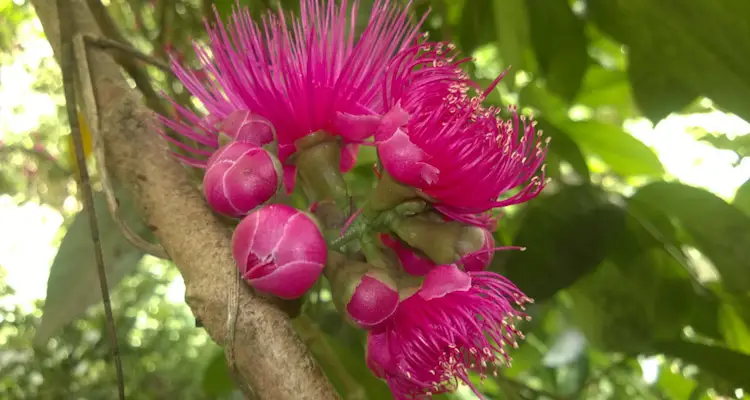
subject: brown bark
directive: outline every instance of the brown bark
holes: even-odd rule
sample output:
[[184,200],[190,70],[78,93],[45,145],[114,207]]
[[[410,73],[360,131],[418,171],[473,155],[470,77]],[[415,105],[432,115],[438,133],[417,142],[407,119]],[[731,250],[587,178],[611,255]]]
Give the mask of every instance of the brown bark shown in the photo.
[[[209,212],[200,194],[191,183],[185,170],[168,155],[166,146],[151,127],[154,121],[152,112],[143,105],[142,98],[128,86],[119,67],[111,57],[102,51],[89,51],[89,60],[99,111],[108,166],[112,174],[130,190],[145,213],[148,223],[182,274],[186,288],[186,301],[211,337],[219,344],[224,344],[227,334],[228,294],[233,291],[235,268],[231,253],[231,231]],[[339,398],[295,332],[287,315],[267,300],[254,294],[246,285],[242,285],[235,335],[235,356],[243,393],[262,399],[326,400]],[[55,0],[31,0],[59,62],[60,52],[59,24]],[[71,0],[79,32],[96,36],[100,32],[84,0]]]

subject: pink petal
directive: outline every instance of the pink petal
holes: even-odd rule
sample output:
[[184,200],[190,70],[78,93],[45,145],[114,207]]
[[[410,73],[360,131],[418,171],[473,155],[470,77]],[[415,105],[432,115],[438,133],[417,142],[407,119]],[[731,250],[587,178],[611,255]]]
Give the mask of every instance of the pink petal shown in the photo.
[[422,286],[418,293],[423,299],[428,300],[436,299],[457,291],[467,291],[471,289],[471,275],[462,271],[455,265],[441,265],[437,266],[426,276]]
[[380,125],[381,117],[373,115],[357,115],[341,112],[337,112],[332,122],[335,130],[343,137],[349,141],[354,142],[360,142],[374,135]]
[[419,187],[432,184],[437,182],[440,171],[435,167],[424,161],[428,155],[418,146],[411,142],[407,134],[401,129],[397,129],[395,133],[389,138],[379,144],[378,149],[380,158],[384,168],[397,180],[404,184],[412,186]]
[[358,144],[349,144],[344,146],[341,153],[340,166],[340,170],[345,173],[348,172],[356,165],[358,152],[360,147]]

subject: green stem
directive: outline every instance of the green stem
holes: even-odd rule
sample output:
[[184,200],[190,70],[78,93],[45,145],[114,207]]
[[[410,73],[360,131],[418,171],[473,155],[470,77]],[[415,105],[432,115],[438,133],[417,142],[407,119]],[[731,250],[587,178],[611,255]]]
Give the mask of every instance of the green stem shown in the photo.
[[374,266],[379,267],[385,269],[389,269],[389,264],[386,259],[384,255],[377,245],[374,234],[369,234],[361,237],[360,243],[361,245],[361,250],[365,257],[368,263]]

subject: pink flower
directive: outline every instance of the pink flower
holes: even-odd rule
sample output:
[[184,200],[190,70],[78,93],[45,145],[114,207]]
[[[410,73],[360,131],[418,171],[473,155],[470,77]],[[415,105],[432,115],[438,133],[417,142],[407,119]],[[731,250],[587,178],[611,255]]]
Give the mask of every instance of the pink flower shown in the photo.
[[248,143],[238,142],[233,142],[219,149],[208,161],[206,173],[203,179],[203,188],[208,204],[217,212],[234,217],[243,216],[269,200],[273,197],[282,185],[283,175],[280,163],[271,153],[264,149]]
[[392,316],[383,324],[368,334],[367,353],[367,363],[374,374],[387,382],[396,399],[426,398],[431,395],[454,390],[460,382],[467,383],[478,396],[478,390],[469,381],[469,370],[478,373],[481,378],[492,372],[500,365],[508,365],[511,359],[504,349],[507,344],[517,348],[517,339],[524,336],[514,327],[514,320],[528,318],[513,305],[523,308],[524,303],[532,302],[517,287],[500,275],[489,272],[463,272],[455,265],[439,265],[429,272],[420,290],[402,302]]
[[334,0],[301,0],[301,17],[286,18],[282,10],[266,14],[261,25],[255,24],[248,9],[235,10],[228,25],[208,26],[209,50],[194,44],[195,51],[208,79],[202,79],[193,71],[180,64],[178,59],[172,58],[173,71],[189,91],[202,102],[210,117],[208,122],[173,101],[180,120],[161,119],[165,126],[209,150],[174,143],[192,154],[186,161],[197,164],[217,147],[217,129],[213,123],[223,121],[237,110],[248,110],[268,120],[276,131],[279,147],[279,158],[284,164],[296,150],[295,141],[320,130],[341,137],[346,145],[342,152],[341,169],[346,171],[354,166],[357,146],[374,133],[380,116],[385,111],[381,94],[386,68],[392,58],[416,38],[421,22],[414,24],[409,19],[409,6],[402,7],[389,0],[376,0],[365,29],[359,37],[354,33],[359,0],[354,0],[350,10],[345,0],[338,6]]
[[234,232],[232,244],[233,255],[243,278],[258,291],[270,293],[281,298],[290,299],[301,297],[314,285],[323,270],[327,256],[326,242],[315,221],[305,213],[286,205],[272,204],[254,211],[241,221]]
[[[480,104],[503,76],[498,77],[487,90],[474,97],[467,95],[471,89],[480,90],[459,67],[466,59],[456,61],[450,45],[439,43],[415,46],[400,53],[389,66],[383,101],[388,109],[375,136],[383,168],[396,180],[415,188],[426,198],[436,203],[436,208],[451,218],[481,225],[489,222],[481,214],[493,209],[527,201],[538,195],[544,186],[544,173],[539,171],[546,153],[546,141],[541,140],[541,132],[535,132],[533,121],[517,114],[516,108],[509,108],[512,118],[505,122],[498,117],[499,110],[494,107],[485,108]],[[521,188],[518,192],[501,200],[501,196],[516,188]]]

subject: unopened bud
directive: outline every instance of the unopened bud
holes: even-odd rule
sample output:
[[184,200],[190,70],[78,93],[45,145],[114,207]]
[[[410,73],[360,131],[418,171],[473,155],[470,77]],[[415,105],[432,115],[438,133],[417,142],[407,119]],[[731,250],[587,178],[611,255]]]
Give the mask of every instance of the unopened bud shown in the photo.
[[418,253],[400,240],[388,234],[381,234],[380,238],[383,245],[391,249],[396,255],[404,271],[409,274],[415,276],[425,276],[436,264],[425,256]]
[[278,191],[283,182],[283,172],[281,164],[275,156],[263,148],[247,143],[233,142],[218,150],[208,161],[203,183],[204,194],[210,206],[217,212],[235,217],[240,217],[245,215],[266,202]]
[[301,297],[314,285],[323,270],[327,256],[327,249],[325,241],[315,221],[305,213],[287,205],[273,204],[254,211],[240,222],[233,235],[232,246],[233,255],[243,278],[256,290],[272,294],[283,299],[292,299]]
[[257,146],[262,146],[272,142],[275,138],[275,129],[270,121],[262,117],[247,110],[237,110],[228,115],[220,125],[220,130],[235,141],[245,143],[253,144]]
[[489,230],[475,226],[467,226],[462,233],[455,245],[456,252],[461,257],[461,263],[465,271],[469,272],[485,270],[492,260],[494,253],[492,250],[495,246],[495,241],[493,235]]
[[327,275],[331,284],[331,288],[335,303],[340,312],[346,314],[347,318],[360,327],[366,329],[372,328],[385,321],[393,314],[399,302],[399,294],[397,285],[385,270],[373,266],[365,263],[349,260],[333,273]]

